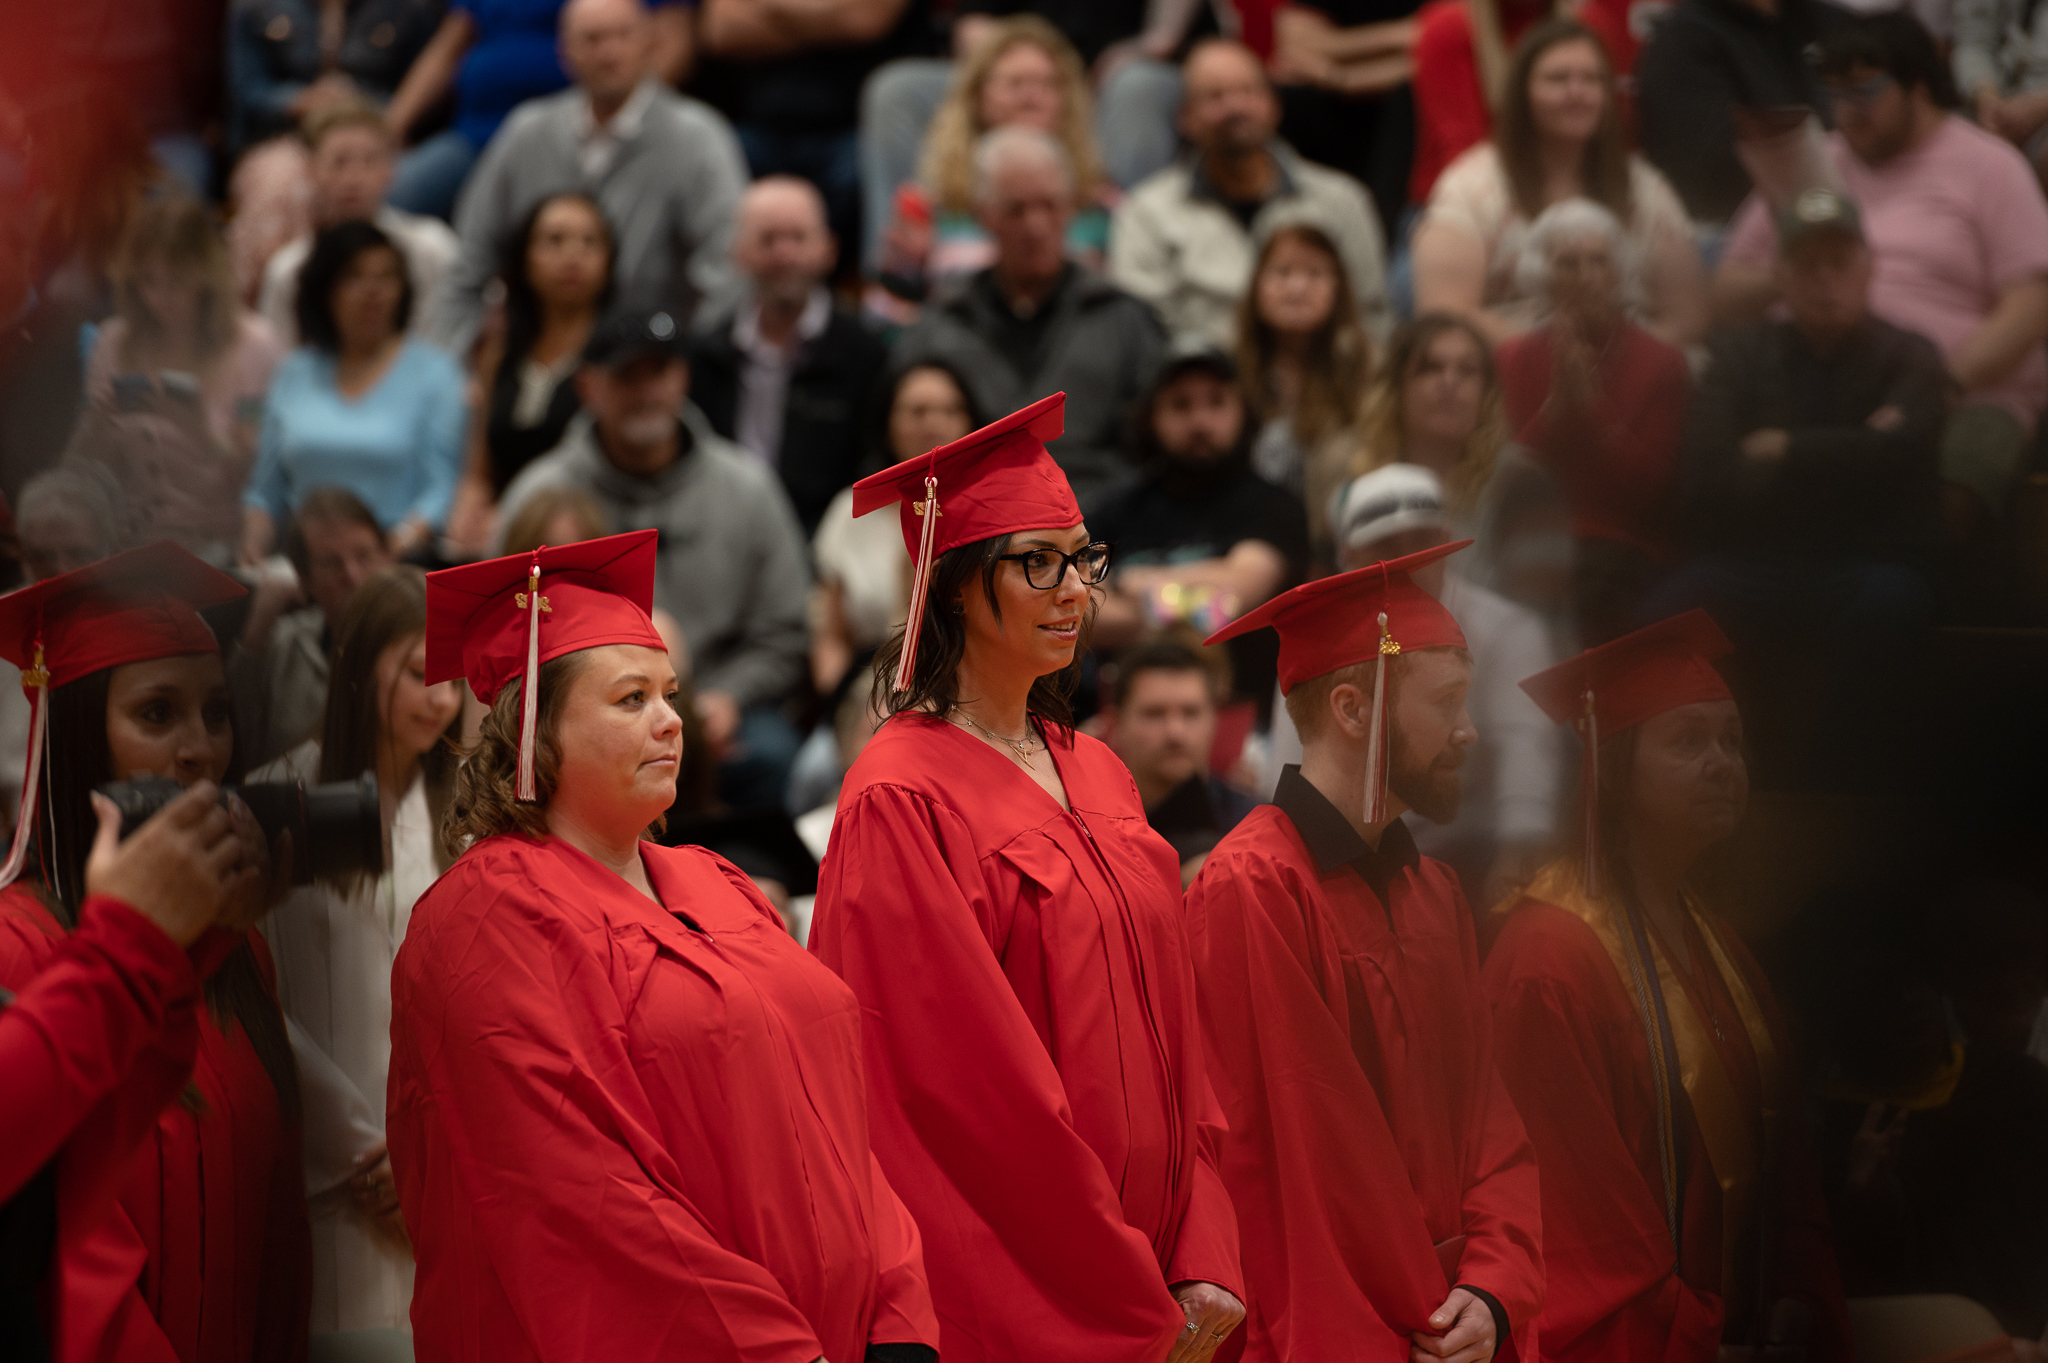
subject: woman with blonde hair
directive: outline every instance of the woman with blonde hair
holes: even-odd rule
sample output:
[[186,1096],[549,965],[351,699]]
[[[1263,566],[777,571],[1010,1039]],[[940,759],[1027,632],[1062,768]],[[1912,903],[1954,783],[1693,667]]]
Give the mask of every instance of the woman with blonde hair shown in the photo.
[[1068,229],[1069,254],[1098,270],[1105,261],[1114,191],[1105,178],[1095,136],[1087,73],[1073,45],[1045,19],[1022,13],[998,21],[978,48],[959,62],[955,78],[927,129],[916,182],[900,186],[882,252],[882,285],[898,306],[871,295],[870,307],[906,322],[911,317],[902,300],[921,300],[935,285],[973,273],[991,263],[994,249],[973,214],[974,150],[985,133],[1007,127],[1028,127],[1059,139],[1073,168],[1076,211]]

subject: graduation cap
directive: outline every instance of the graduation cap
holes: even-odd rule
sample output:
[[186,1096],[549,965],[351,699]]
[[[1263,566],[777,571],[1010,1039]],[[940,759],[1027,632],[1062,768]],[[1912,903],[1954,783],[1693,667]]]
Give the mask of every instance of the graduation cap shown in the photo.
[[427,574],[426,680],[429,685],[462,677],[486,706],[513,680],[522,680],[522,718],[517,799],[537,800],[534,771],[538,670],[542,664],[569,653],[616,643],[665,650],[666,646],[650,621],[658,530],[648,529],[460,566]]
[[1598,897],[1598,746],[1603,737],[1620,733],[1664,712],[1691,704],[1732,699],[1732,693],[1713,663],[1733,651],[1732,643],[1705,610],[1694,609],[1602,644],[1522,681],[1520,686],[1554,722],[1574,724],[1580,734],[1582,753],[1582,813],[1587,851],[1583,873],[1587,896]]
[[0,596],[0,655],[19,668],[32,711],[29,747],[14,839],[0,874],[0,886],[11,884],[21,874],[36,818],[37,789],[47,753],[47,690],[123,664],[197,653],[218,653],[218,642],[198,612],[247,595],[247,587],[166,540],[137,548]]
[[938,556],[958,546],[1028,529],[1076,527],[1084,518],[1065,476],[1044,445],[1063,434],[1064,392],[1043,398],[960,439],[858,481],[853,487],[853,515],[860,516],[899,502],[901,527],[914,567],[908,619],[893,689],[900,692],[909,688],[932,566]]
[[1365,822],[1384,821],[1387,747],[1385,736],[1385,660],[1403,652],[1435,647],[1466,648],[1466,641],[1455,619],[1433,595],[1414,583],[1410,574],[1472,544],[1468,538],[1303,584],[1242,615],[1204,641],[1212,646],[1262,628],[1273,628],[1279,636],[1279,680],[1283,695],[1303,682],[1369,659],[1377,664],[1369,739]]

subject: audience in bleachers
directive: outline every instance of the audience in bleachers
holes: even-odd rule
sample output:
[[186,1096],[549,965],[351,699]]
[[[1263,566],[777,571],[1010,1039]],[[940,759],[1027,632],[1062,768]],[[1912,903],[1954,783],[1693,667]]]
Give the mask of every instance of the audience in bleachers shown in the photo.
[[1385,329],[1385,264],[1381,228],[1362,187],[1349,176],[1309,163],[1278,138],[1279,101],[1253,53],[1232,41],[1214,40],[1199,44],[1187,59],[1180,127],[1191,148],[1185,159],[1138,185],[1116,214],[1110,273],[1119,285],[1152,305],[1173,334],[1196,332],[1225,347],[1235,340],[1238,301],[1246,295],[1261,244],[1283,221],[1315,225],[1337,247],[1356,310],[1375,333]]
[[2048,15],[2023,0],[1958,0],[1952,58],[1955,81],[1967,109],[1979,126],[2020,147],[2039,176],[2048,175],[2048,141],[2042,134],[2048,127]]
[[1393,236],[1401,218],[1416,150],[1415,106],[1411,86],[1415,36],[1414,7],[1405,0],[1316,0],[1312,3],[1275,4],[1270,11],[1272,47],[1268,65],[1279,88],[1283,112],[1281,133],[1288,143],[1312,161],[1347,173],[1369,190],[1388,236]]
[[444,0],[358,0],[332,15],[317,0],[235,0],[227,9],[228,152],[231,157],[263,140],[291,133],[312,119],[337,107],[367,101],[381,112],[443,20]]

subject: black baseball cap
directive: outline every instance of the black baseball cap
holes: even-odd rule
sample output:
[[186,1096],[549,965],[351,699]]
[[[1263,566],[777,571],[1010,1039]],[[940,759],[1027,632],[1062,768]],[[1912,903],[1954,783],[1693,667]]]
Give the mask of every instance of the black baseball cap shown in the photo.
[[600,320],[584,348],[583,363],[606,368],[614,368],[647,355],[686,360],[689,355],[688,337],[682,324],[669,311],[654,309],[618,309]]
[[1149,392],[1156,395],[1181,374],[1196,369],[1206,370],[1225,383],[1235,383],[1238,377],[1236,362],[1226,351],[1207,338],[1198,334],[1183,333],[1170,341],[1149,385]]

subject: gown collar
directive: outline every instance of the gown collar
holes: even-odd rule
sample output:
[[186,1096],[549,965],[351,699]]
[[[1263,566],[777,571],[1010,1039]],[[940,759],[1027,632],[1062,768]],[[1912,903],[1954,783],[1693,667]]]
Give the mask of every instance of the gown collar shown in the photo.
[[1401,872],[1419,865],[1420,855],[1406,822],[1398,818],[1389,822],[1382,834],[1380,847],[1375,850],[1321,791],[1301,775],[1299,764],[1285,765],[1274,795],[1274,804],[1291,820],[1316,864],[1319,873],[1326,875],[1341,866],[1350,865],[1382,899],[1389,885]]

